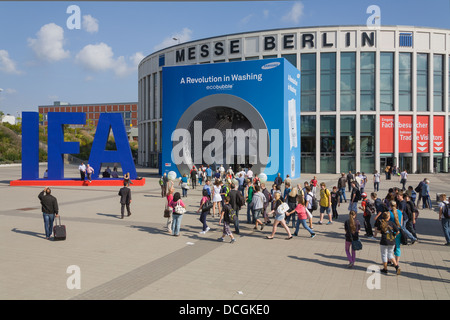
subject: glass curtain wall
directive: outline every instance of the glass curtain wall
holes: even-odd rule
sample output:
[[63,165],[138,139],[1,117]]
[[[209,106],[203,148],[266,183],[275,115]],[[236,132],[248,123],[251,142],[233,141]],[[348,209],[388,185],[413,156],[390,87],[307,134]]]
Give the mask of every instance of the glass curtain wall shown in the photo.
[[301,140],[301,172],[316,172],[316,116],[300,116]]
[[444,72],[443,69],[444,65],[443,60],[443,55],[439,54],[435,54],[433,58],[433,99],[434,111],[441,112],[439,111],[444,111],[444,102],[443,91],[444,93],[443,86],[444,88],[443,80],[444,80],[443,76]]
[[340,116],[340,172],[346,172],[350,171],[355,172],[356,168],[356,116],[352,115]]
[[309,54],[302,54],[301,57],[301,111],[316,111],[316,53],[311,53]]
[[394,54],[391,52],[381,52],[380,55],[380,111],[393,111],[394,109]]
[[320,60],[320,111],[336,111],[336,53],[321,53]]
[[398,83],[399,87],[399,111],[412,111],[411,95],[412,89],[412,80],[411,53],[399,53],[399,79]]
[[360,55],[360,111],[375,111],[375,52],[361,52]]
[[316,116],[312,115],[308,116],[300,116],[301,128],[301,172],[316,172],[316,124]]
[[336,173],[336,116],[332,115],[325,115],[320,117],[320,173]]
[[373,173],[375,169],[375,115],[361,115],[360,122],[360,171],[366,173]]
[[356,52],[341,52],[340,73],[340,111],[356,111]]
[[417,56],[417,111],[428,111],[428,54],[424,53],[418,53]]

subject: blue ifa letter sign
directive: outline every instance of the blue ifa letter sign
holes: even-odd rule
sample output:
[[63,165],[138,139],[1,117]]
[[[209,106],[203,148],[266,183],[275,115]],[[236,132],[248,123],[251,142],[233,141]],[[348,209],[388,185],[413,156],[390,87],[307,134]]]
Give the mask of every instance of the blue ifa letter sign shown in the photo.
[[[100,115],[96,132],[89,159],[89,164],[93,167],[94,171],[93,178],[98,178],[102,163],[120,163],[124,173],[130,173],[130,179],[136,179],[137,175],[121,114],[117,113],[105,113]],[[53,180],[60,180],[64,179],[64,154],[75,154],[79,153],[79,142],[65,142],[63,126],[66,124],[77,124],[84,125],[86,121],[86,117],[85,113],[50,112],[48,115],[48,179]],[[36,112],[23,112],[22,117],[22,180],[39,180],[39,114]],[[117,150],[105,150],[109,135],[111,131],[113,132]]]

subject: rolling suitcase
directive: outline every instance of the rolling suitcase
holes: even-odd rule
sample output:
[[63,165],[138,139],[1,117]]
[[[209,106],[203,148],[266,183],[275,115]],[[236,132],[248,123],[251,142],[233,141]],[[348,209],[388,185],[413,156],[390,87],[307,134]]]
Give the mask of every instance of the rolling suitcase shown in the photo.
[[59,219],[59,225],[56,219],[55,220],[56,225],[53,227],[54,239],[56,241],[62,240],[66,240],[66,229],[65,225],[61,225],[60,217],[58,217]]

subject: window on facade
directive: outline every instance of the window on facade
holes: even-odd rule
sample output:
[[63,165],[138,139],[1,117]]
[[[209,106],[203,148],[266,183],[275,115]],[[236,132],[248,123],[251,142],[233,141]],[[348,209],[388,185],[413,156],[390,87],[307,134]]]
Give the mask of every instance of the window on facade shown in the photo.
[[417,56],[417,111],[428,111],[428,54],[418,53]]
[[284,58],[288,61],[295,67],[297,68],[297,54],[284,54],[280,56]]
[[390,52],[381,52],[380,55],[380,111],[394,111],[394,103],[393,99],[394,93],[394,54]]
[[355,111],[356,109],[356,52],[341,52],[340,75],[340,111]]
[[315,163],[316,157],[316,116],[300,116],[301,126],[301,172],[316,172],[316,167]]
[[411,57],[411,53],[399,53],[399,79],[398,83],[399,87],[399,111],[412,111],[411,95],[412,83],[412,76]]
[[316,53],[310,53],[308,54],[301,54],[301,111],[316,111]]
[[321,53],[320,64],[320,111],[336,111],[336,53]]
[[361,172],[372,173],[375,169],[375,115],[362,115],[360,119],[360,168]]
[[444,111],[444,105],[443,90],[444,86],[443,81],[444,80],[443,73],[444,75],[443,66],[444,66],[443,59],[443,55],[435,54],[433,58],[433,101],[434,111]]
[[341,116],[340,121],[340,153],[341,151],[340,160],[340,171],[343,172],[354,171],[356,167],[355,157],[356,149],[356,116],[350,116]]
[[321,116],[320,127],[320,153],[321,151],[320,160],[320,173],[335,173],[336,169],[336,116],[327,116]]
[[360,111],[375,111],[375,52],[361,52],[360,59]]

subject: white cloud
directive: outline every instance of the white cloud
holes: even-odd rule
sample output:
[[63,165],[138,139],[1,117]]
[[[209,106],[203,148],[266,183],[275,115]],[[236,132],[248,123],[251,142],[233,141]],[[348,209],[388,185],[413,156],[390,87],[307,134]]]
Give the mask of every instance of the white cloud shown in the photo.
[[100,43],[95,45],[91,44],[87,45],[76,55],[76,61],[80,63],[85,67],[90,70],[97,71],[104,71],[113,68],[114,64],[113,52],[111,47],[104,43]]
[[28,44],[32,49],[35,53],[38,58],[42,60],[53,61],[58,61],[69,57],[70,53],[63,48],[64,44],[64,32],[63,28],[53,23],[49,23],[41,27],[41,29],[36,33],[37,39],[28,39]]
[[81,18],[83,18],[82,23],[82,28],[86,31],[90,33],[94,33],[98,32],[99,28],[98,20],[93,17],[90,15],[85,15]]
[[132,56],[130,58],[131,62],[132,60],[132,65],[137,68],[139,64],[145,57],[145,55],[141,52],[137,52]]
[[[187,42],[191,40],[192,31],[188,28],[184,28],[181,32],[176,33],[166,38],[159,44],[154,47],[155,52],[156,51],[175,45],[179,43]],[[175,38],[176,40],[173,39]]]
[[294,3],[289,13],[282,17],[282,21],[286,22],[299,23],[300,19],[303,15],[303,10],[304,6],[302,2],[298,2]]
[[267,18],[269,17],[270,11],[266,9],[263,11],[263,14],[264,18],[268,19]]
[[17,92],[17,90],[12,88],[8,88],[3,91],[7,94],[16,94]]
[[132,73],[137,70],[137,66],[136,62],[141,56],[143,59],[143,54],[139,52],[129,58],[133,64],[129,66],[124,56],[115,57],[112,48],[103,42],[98,44],[90,44],[85,46],[75,57],[75,61],[90,71],[101,72],[111,70],[119,77],[124,77]]
[[9,56],[9,55],[8,51],[4,50],[0,50],[0,71],[11,74],[19,74],[23,73],[21,71],[17,70],[16,64]]

